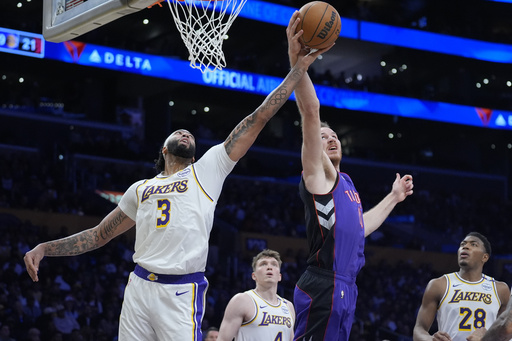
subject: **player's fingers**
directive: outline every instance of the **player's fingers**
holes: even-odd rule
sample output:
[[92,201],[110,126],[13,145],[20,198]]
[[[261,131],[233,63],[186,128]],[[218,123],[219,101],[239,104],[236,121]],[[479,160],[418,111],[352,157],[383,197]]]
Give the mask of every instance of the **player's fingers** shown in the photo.
[[24,258],[24,261],[26,266],[27,272],[33,281],[37,282],[38,280],[37,271],[38,273],[39,262],[30,255],[26,254]]
[[445,332],[436,332],[434,335],[434,340],[439,341],[451,341],[451,337]]
[[289,30],[293,32],[297,26],[299,21],[300,21],[299,16],[299,11],[295,11],[291,17],[288,25],[287,30]]
[[412,175],[408,174],[407,174],[403,176],[403,179],[407,181],[409,181],[413,179]]

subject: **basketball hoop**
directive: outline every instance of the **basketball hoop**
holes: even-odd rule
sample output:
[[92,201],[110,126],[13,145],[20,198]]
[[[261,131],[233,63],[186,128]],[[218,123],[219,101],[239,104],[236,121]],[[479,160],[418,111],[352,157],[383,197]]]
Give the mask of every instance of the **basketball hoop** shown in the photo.
[[188,50],[190,65],[193,68],[200,69],[203,73],[208,70],[214,71],[216,69],[222,70],[226,65],[224,54],[222,50],[222,45],[228,31],[247,0],[167,0],[169,7],[177,28]]

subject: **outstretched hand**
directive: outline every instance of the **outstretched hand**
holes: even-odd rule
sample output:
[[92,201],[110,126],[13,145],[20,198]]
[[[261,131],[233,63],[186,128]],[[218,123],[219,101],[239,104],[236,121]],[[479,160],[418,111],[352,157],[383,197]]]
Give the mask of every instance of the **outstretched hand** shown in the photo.
[[334,45],[334,43],[326,48],[317,50],[302,45],[299,39],[303,34],[303,30],[296,31],[297,26],[300,22],[299,11],[295,11],[290,19],[288,26],[286,30],[287,37],[288,43],[288,51],[290,62],[291,68],[295,65],[299,58],[309,57],[313,57],[313,60],[308,64],[310,64],[320,55],[326,52],[331,49]]
[[396,197],[397,202],[402,202],[408,196],[413,195],[413,179],[412,175],[407,174],[402,177],[401,178],[399,173],[396,173],[396,178],[393,184],[392,188],[392,192]]
[[24,261],[26,266],[26,270],[33,281],[36,282],[39,280],[38,278],[39,262],[43,259],[44,255],[44,247],[41,243],[38,246],[26,253],[24,257]]

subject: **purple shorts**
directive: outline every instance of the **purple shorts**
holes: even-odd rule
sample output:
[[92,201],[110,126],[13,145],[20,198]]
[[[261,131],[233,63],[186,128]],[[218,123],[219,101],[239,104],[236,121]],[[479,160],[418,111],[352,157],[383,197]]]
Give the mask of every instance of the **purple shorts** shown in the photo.
[[355,282],[355,278],[347,278],[339,275],[335,275],[334,272],[316,267],[310,266],[301,277],[297,283],[294,294],[294,304],[296,312],[295,337],[294,340],[299,341],[347,341],[349,338],[355,310],[358,291]]

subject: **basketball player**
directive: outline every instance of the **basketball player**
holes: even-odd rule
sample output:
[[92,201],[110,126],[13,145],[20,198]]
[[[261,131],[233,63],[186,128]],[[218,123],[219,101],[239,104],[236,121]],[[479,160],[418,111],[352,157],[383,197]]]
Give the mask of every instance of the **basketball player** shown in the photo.
[[124,297],[119,326],[119,340],[160,340],[171,341],[202,340],[201,326],[208,283],[204,275],[208,251],[208,242],[213,222],[215,208],[225,179],[238,161],[249,149],[265,125],[277,112],[289,97],[307,69],[320,54],[329,50],[329,47],[311,54],[297,56],[298,62],[282,82],[253,113],[244,118],[234,129],[224,142],[210,149],[195,163],[195,137],[185,129],[176,130],[165,140],[155,167],[159,173],[156,177],[135,182],[123,196],[118,206],[96,226],[68,237],[39,244],[25,255],[24,260],[31,279],[37,282],[39,265],[44,256],[68,256],[81,254],[103,246],[113,238],[136,226],[135,252],[133,257],[136,267],[129,277]]
[[[308,267],[297,283],[294,295],[294,303],[297,314],[295,333],[295,340],[318,341],[348,341],[354,315],[357,295],[356,277],[364,263],[364,238],[379,227],[397,204],[413,193],[412,176],[406,175],[402,178],[397,174],[390,193],[376,206],[364,214],[359,195],[348,175],[339,171],[342,156],[341,145],[336,133],[327,126],[321,124],[319,111],[320,104],[309,75],[305,73],[295,92],[297,103],[302,120],[303,143],[302,148],[302,161],[303,171],[299,189],[301,198],[304,202],[306,214],[307,237],[309,245]],[[299,21],[297,11],[291,17],[287,30],[290,63],[293,67],[298,61],[297,56],[308,53],[307,48],[302,48],[298,39],[303,33],[301,29],[296,35],[295,30]]]
[[[487,238],[477,232],[470,232],[461,243],[457,253],[458,257],[459,271],[431,280],[426,287],[413,332],[413,341],[441,340],[446,341],[464,341],[477,328],[489,327],[500,313],[504,311],[509,300],[510,292],[507,283],[496,281],[490,277],[483,274],[483,267],[490,257],[491,253],[491,246]],[[429,331],[437,313],[438,331],[431,336]]]
[[220,328],[218,341],[251,341],[272,340],[289,341],[293,340],[293,333],[295,314],[293,304],[277,295],[278,282],[282,280],[280,270],[282,262],[278,252],[271,250],[264,250],[253,258],[252,266],[253,270],[252,277],[256,284],[256,288],[236,295],[231,299],[226,308]]

